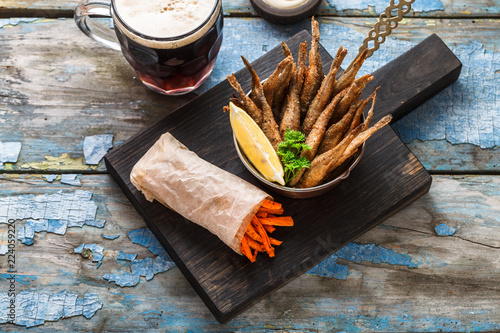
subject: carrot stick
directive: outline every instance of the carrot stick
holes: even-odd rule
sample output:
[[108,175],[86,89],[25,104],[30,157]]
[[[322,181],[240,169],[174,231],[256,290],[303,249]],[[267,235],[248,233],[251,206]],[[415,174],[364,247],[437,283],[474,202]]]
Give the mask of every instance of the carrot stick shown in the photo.
[[265,246],[260,243],[246,236],[244,237],[247,237],[247,242],[250,248],[257,250],[259,252],[266,252]]
[[261,205],[261,209],[262,208],[273,210],[278,210],[282,209],[282,205],[279,203],[266,199],[265,199]]
[[257,255],[259,251],[255,250],[253,252],[253,258],[252,256],[253,261],[251,262],[255,262]]
[[[256,230],[252,224],[249,224],[248,228],[247,226],[246,235],[247,235],[254,240],[259,242],[261,243],[263,242],[262,238]],[[258,218],[254,216],[253,219],[257,219]]]
[[263,225],[283,226],[293,226],[294,222],[291,216],[285,216],[283,217],[276,217],[258,218],[259,222]]
[[263,240],[263,246],[265,247],[266,251],[270,257],[274,257],[274,250],[271,246],[269,238],[266,231],[258,219],[253,219],[252,222],[258,233],[259,233]]
[[275,209],[262,207],[259,210],[259,212],[266,212],[266,213],[279,215],[283,214],[284,211],[283,208],[279,208]]
[[282,241],[280,241],[271,237],[269,237],[269,238],[271,245],[275,245],[278,246],[282,244]]
[[259,211],[256,213],[256,217],[260,218],[263,217],[267,217],[268,215],[268,213],[263,211]]
[[253,263],[256,259],[258,252],[267,252],[270,258],[275,256],[275,250],[273,246],[278,246],[282,244],[282,241],[269,237],[268,233],[272,233],[276,230],[276,226],[293,226],[294,224],[292,217],[288,216],[275,216],[283,213],[283,208],[281,204],[267,199],[263,201],[257,213],[253,216],[250,224],[249,224],[241,241],[241,252]]
[[264,229],[269,233],[270,233],[274,232],[276,228],[274,226],[270,225],[265,225],[263,224]]
[[248,244],[247,239],[246,237],[243,237],[241,241],[241,251],[251,262],[255,262],[255,259]]

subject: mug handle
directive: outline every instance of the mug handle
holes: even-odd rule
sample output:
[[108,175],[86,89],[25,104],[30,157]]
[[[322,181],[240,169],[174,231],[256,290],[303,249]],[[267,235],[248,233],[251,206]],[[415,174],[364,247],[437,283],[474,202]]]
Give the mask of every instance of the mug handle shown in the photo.
[[115,50],[121,50],[120,44],[118,42],[115,34],[111,28],[99,23],[94,20],[94,17],[105,18],[111,18],[111,0],[82,0],[75,9],[74,14],[74,19],[79,29],[89,37]]

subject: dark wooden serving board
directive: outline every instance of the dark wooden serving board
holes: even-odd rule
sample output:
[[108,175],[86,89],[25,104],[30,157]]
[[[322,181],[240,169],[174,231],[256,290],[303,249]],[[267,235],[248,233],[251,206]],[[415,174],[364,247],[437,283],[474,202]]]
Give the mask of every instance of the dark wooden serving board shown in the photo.
[[[295,221],[295,227],[278,229],[272,236],[284,242],[276,251],[276,258],[259,255],[257,262],[252,264],[245,258],[236,254],[212,234],[156,202],[151,203],[129,182],[129,174],[133,166],[161,135],[168,131],[202,158],[258,186],[257,182],[239,160],[234,147],[228,114],[222,111],[234,91],[226,80],[114,149],[105,158],[107,168],[202,299],[220,322],[229,320],[272,291],[308,270],[344,245],[375,226],[428,191],[431,184],[431,177],[388,125],[368,140],[364,155],[350,177],[329,193],[310,199],[292,199],[274,195],[275,199],[284,205],[286,215],[292,215]],[[432,35],[411,50],[374,73],[375,78],[365,90],[368,94],[377,86],[381,86],[375,109],[376,120],[389,113],[399,118],[457,79],[461,69],[461,63],[436,35]],[[282,58],[281,50],[279,46],[252,63],[260,77],[267,77]],[[293,53],[297,56],[299,42],[312,40],[310,34],[304,30],[287,41]],[[250,76],[245,69],[235,73],[244,90],[250,88]],[[329,68],[332,57],[322,48],[325,71]]]

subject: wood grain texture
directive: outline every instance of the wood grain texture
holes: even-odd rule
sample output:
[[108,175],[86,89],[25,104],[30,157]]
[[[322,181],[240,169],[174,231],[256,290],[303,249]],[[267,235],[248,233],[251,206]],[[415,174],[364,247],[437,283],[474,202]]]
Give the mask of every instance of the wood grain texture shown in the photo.
[[[0,41],[3,46],[0,50],[0,112],[2,117],[0,141],[20,141],[23,145],[18,163],[5,165],[10,172],[22,171],[53,172],[65,171],[92,172],[83,162],[82,143],[84,136],[113,132],[115,146],[193,98],[195,94],[178,98],[160,96],[145,89],[120,54],[102,47],[79,32],[72,19],[64,20],[22,20],[0,28]],[[500,26],[498,21],[444,20],[413,20],[404,22],[374,56],[369,59],[362,70],[372,72],[398,56],[435,31],[455,53],[459,53],[464,69],[458,82],[429,102],[393,126],[406,143],[410,143],[418,157],[429,170],[461,172],[476,170],[483,172],[496,169],[492,153],[498,140],[499,99],[488,98],[492,92],[499,91],[494,64],[499,55],[500,41],[496,33]],[[239,56],[244,54],[251,62],[300,30],[309,28],[308,22],[286,27],[274,26],[262,20],[232,18],[225,20],[224,40],[221,53],[213,73],[200,92],[206,91],[243,66]],[[329,53],[334,53],[341,42],[350,51],[347,63],[373,23],[372,19],[349,18],[320,20],[321,41]],[[470,109],[478,111],[480,122],[468,122]],[[464,158],[446,153],[451,149]],[[475,133],[484,133],[483,137],[476,139]],[[479,69],[486,75],[475,75]],[[102,164],[96,171],[106,170]],[[493,56],[490,61],[484,55]]]
[[[82,175],[82,190],[92,192],[98,207],[97,217],[107,221],[103,229],[89,227],[69,229],[65,236],[46,233],[38,234],[32,247],[17,243],[18,272],[26,282],[17,284],[18,291],[29,290],[48,293],[66,290],[73,293],[97,292],[104,307],[89,320],[79,316],[48,323],[28,330],[18,326],[2,325],[0,329],[6,332],[54,332],[58,331],[147,332],[225,332],[229,331],[250,332],[274,330],[281,331],[368,331],[372,332],[417,331],[427,332],[444,331],[495,331],[500,329],[500,302],[498,286],[499,262],[500,176],[434,176],[430,192],[354,241],[358,244],[376,244],[385,249],[409,256],[418,265],[414,268],[393,264],[370,261],[356,262],[339,258],[340,263],[348,268],[347,278],[342,280],[304,274],[259,302],[243,314],[223,325],[216,323],[212,315],[177,268],[158,274],[150,281],[142,280],[137,286],[121,288],[101,278],[105,273],[117,273],[124,268],[115,259],[119,251],[138,254],[139,258],[154,257],[146,248],[131,242],[127,235],[129,231],[145,227],[144,222],[109,175]],[[77,188],[57,183],[48,183],[39,176],[25,175],[0,175],[0,197],[34,194],[49,194],[74,192]],[[97,242],[105,248],[105,257],[101,268],[71,251],[80,244]],[[453,236],[439,237],[433,229],[442,222],[458,229]],[[113,241],[102,239],[101,234],[120,234],[119,238]],[[4,281],[0,279],[0,292],[5,288]],[[5,268],[0,267],[0,274],[5,273]],[[21,227],[24,221],[16,221]]]
[[[452,0],[434,0],[430,1],[422,1],[418,2],[413,5],[414,11],[407,16],[420,17],[498,17],[500,5],[497,0],[483,0],[470,2],[465,0],[454,1]],[[20,1],[14,0],[3,0],[0,6],[0,17],[28,16],[33,17],[71,17],[74,7],[80,2],[76,0],[24,0]],[[387,2],[382,0],[362,1],[353,2],[333,0],[322,0],[318,12],[319,15],[328,16],[377,16],[387,7]],[[223,7],[226,15],[251,16],[257,16],[251,5],[249,0],[223,0]]]

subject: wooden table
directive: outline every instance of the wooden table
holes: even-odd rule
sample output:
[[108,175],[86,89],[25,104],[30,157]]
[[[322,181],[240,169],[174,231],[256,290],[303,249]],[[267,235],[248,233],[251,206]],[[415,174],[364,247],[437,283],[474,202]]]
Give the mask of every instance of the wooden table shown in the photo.
[[[226,324],[218,323],[173,263],[160,260],[163,254],[141,218],[107,172],[103,162],[93,166],[84,155],[84,147],[110,148],[103,142],[94,146],[89,140],[98,135],[118,145],[241,68],[240,54],[253,61],[302,29],[310,29],[309,20],[289,26],[273,25],[257,17],[248,0],[224,1],[225,19],[224,40],[217,64],[209,80],[196,93],[180,97],[164,97],[145,89],[121,55],[83,36],[70,17],[78,1],[46,0],[1,0],[0,11],[0,181],[0,331],[20,331],[36,325],[35,332],[138,332],[142,331],[181,332],[236,331],[240,332],[483,331],[500,330],[500,41],[499,0],[416,1],[413,10],[363,68],[364,74],[379,68],[431,34],[436,32],[464,64],[459,80],[392,126],[432,175],[433,183],[429,193],[359,238],[307,273],[292,281]],[[322,2],[318,15],[322,45],[333,54],[341,43],[352,56],[389,1],[327,1]],[[10,293],[17,294],[15,325],[8,323]],[[15,228],[16,243],[9,248],[9,238]]]

